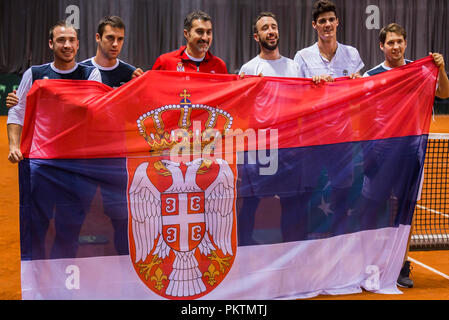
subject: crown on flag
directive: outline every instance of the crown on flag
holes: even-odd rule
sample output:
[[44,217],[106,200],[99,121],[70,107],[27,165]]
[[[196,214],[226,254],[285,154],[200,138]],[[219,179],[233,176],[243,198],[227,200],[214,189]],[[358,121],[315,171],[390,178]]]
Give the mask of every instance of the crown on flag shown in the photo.
[[[179,104],[175,105],[166,105],[150,111],[140,116],[137,121],[137,125],[140,133],[144,138],[150,147],[150,152],[154,154],[162,154],[170,150],[176,145],[182,145],[191,148],[195,144],[201,146],[201,151],[210,141],[211,134],[217,130],[223,133],[232,126],[233,119],[231,115],[224,110],[201,104],[192,104],[189,99],[191,95],[184,89],[180,96],[182,98]],[[204,111],[208,113],[208,117],[204,125],[204,132],[199,132],[198,128],[192,128],[192,112],[196,110]],[[166,130],[163,115],[174,112],[180,113],[177,127],[169,132]],[[218,121],[221,117],[224,121]]]

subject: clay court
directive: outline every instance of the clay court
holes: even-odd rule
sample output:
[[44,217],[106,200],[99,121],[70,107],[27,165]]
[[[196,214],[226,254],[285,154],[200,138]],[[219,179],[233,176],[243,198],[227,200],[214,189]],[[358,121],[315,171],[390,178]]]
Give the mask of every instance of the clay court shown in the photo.
[[[16,300],[21,299],[20,278],[19,215],[19,195],[17,166],[12,164],[7,160],[8,146],[6,135],[6,116],[0,116],[0,131],[4,133],[0,135],[0,165],[2,176],[0,184],[0,300]],[[330,296],[319,296],[313,300],[417,300],[449,300],[449,250],[425,250],[421,251],[412,251],[408,254],[413,266],[412,277],[416,286],[411,289],[400,289],[404,293],[400,295],[384,295],[367,292],[352,295]],[[431,124],[431,133],[449,133],[449,116],[445,115],[435,117]]]

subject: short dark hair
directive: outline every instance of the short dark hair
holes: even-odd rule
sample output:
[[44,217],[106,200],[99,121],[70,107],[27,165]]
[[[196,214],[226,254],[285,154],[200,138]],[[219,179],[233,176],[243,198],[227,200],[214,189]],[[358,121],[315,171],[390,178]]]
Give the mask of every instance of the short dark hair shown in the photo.
[[212,24],[212,18],[206,13],[200,10],[197,10],[192,12],[187,15],[184,21],[184,29],[188,31],[190,31],[192,27],[193,21],[198,19],[201,20],[206,21],[210,21]]
[[118,16],[105,16],[100,20],[98,25],[97,32],[100,36],[100,38],[102,37],[104,30],[107,25],[110,25],[112,28],[125,29],[125,25],[122,19]]
[[265,11],[263,12],[261,12],[255,19],[253,23],[253,32],[256,33],[258,32],[257,27],[257,23],[261,18],[266,17],[270,17],[276,20],[276,16],[271,12]]
[[389,32],[395,33],[404,37],[404,40],[406,40],[406,36],[407,36],[405,29],[400,25],[396,23],[390,23],[390,24],[381,29],[380,33],[379,34],[379,41],[383,44],[385,43],[387,34]]
[[50,28],[49,33],[49,40],[53,41],[54,31],[54,29],[58,27],[72,28],[76,31],[75,32],[78,39],[78,33],[77,29],[73,26],[69,24],[64,20],[60,20],[54,25]]
[[327,12],[334,12],[337,17],[337,13],[335,4],[330,1],[326,0],[318,0],[320,1],[315,2],[313,11],[312,13],[313,21],[316,22],[320,14]]

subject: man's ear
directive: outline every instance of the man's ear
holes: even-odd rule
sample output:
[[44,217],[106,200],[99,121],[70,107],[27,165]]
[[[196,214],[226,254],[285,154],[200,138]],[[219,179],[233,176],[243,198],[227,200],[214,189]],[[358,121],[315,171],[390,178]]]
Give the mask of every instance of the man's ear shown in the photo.
[[258,33],[254,33],[253,35],[253,39],[254,38],[256,42],[259,42],[259,38]]

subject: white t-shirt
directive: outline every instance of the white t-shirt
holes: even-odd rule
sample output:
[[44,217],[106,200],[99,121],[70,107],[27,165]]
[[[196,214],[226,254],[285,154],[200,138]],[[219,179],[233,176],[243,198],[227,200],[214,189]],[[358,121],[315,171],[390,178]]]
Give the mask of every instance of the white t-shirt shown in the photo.
[[257,56],[242,66],[240,70],[240,74],[245,72],[245,75],[252,75],[256,76],[262,73],[263,76],[280,77],[298,77],[299,67],[296,62],[291,59],[281,56],[281,58],[274,60],[266,60],[261,58],[258,54]]
[[353,47],[341,44],[337,42],[337,50],[334,57],[331,61],[328,60],[320,54],[318,43],[297,52],[293,60],[298,63],[300,70],[300,77],[305,78],[312,78],[313,76],[317,76],[325,74],[332,76],[334,78],[349,76],[353,73],[359,72],[364,66],[364,64],[360,57],[358,50]]

